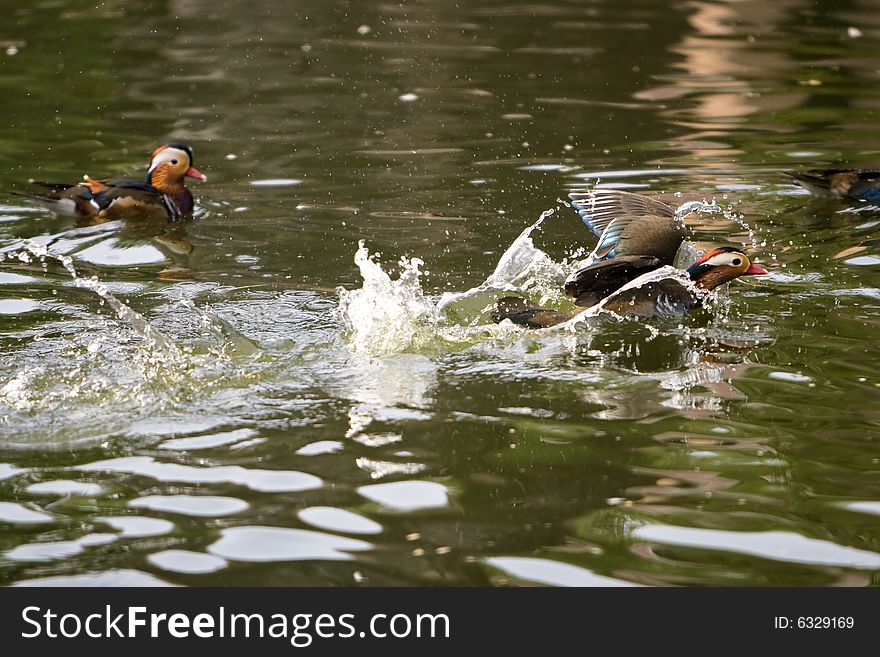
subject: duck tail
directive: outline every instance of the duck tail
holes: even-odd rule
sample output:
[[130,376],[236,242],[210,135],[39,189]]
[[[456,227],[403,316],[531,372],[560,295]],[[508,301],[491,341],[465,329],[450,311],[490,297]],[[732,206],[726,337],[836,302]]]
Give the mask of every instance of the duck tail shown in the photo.
[[33,200],[44,201],[48,200],[45,196],[33,193],[30,193],[17,190],[9,190],[9,194]]
[[794,179],[794,181],[809,191],[821,195],[827,195],[830,189],[831,183],[827,176],[819,172],[803,172],[787,171],[783,174]]
[[574,316],[576,312],[564,312],[543,308],[530,303],[523,298],[510,296],[498,300],[492,318],[495,323],[499,323],[506,319],[519,326],[536,329],[549,327],[566,321]]
[[39,182],[35,181],[33,184],[53,190],[44,194],[15,190],[9,190],[10,194],[36,202],[49,209],[60,214],[79,215],[92,215],[97,211],[89,204],[87,199],[78,197],[69,197],[61,194],[73,186],[68,184]]

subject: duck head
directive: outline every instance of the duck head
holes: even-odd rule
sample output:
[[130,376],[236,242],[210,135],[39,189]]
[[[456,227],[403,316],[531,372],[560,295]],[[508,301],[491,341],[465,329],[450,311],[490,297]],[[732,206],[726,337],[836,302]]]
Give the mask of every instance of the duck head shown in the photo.
[[744,275],[765,275],[769,273],[760,266],[751,263],[748,257],[738,248],[730,246],[724,246],[712,250],[703,255],[698,261],[687,270],[690,277],[697,286],[710,291],[722,284]]
[[197,170],[193,165],[193,154],[191,148],[183,144],[169,144],[158,147],[152,154],[149,168],[147,174],[147,182],[159,190],[169,192],[183,186],[183,178],[190,177],[202,181],[208,180],[206,176]]

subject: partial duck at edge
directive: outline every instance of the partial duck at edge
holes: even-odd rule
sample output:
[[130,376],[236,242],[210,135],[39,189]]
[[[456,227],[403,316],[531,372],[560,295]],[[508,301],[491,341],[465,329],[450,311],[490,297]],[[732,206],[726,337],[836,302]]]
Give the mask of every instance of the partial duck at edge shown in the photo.
[[880,202],[880,169],[816,169],[803,172],[784,172],[798,184],[815,195],[840,200],[847,198],[875,203]]

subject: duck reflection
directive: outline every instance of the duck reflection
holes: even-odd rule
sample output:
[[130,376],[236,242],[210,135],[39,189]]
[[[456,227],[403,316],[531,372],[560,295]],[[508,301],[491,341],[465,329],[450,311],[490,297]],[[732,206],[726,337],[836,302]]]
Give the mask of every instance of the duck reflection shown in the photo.
[[368,446],[379,447],[401,440],[399,434],[370,431],[374,422],[395,424],[401,421],[414,421],[430,419],[431,414],[424,410],[432,405],[434,392],[437,382],[437,364],[429,358],[413,354],[401,354],[396,356],[375,360],[365,360],[358,365],[358,374],[353,381],[350,376],[342,383],[340,391],[354,403],[348,411],[349,427],[344,436]]
[[22,250],[26,243],[36,243],[49,249],[53,254],[71,256],[81,274],[91,276],[99,273],[101,268],[137,268],[141,274],[144,268],[156,270],[156,275],[162,278],[189,278],[192,274],[188,259],[195,247],[188,238],[186,224],[161,220],[109,220],[93,218],[81,218],[77,227],[67,230],[14,241],[3,248],[1,252],[12,252]]
[[724,417],[730,401],[747,401],[748,397],[733,384],[755,364],[745,361],[754,344],[737,347],[723,343],[723,338],[698,343],[685,339],[682,333],[654,334],[644,331],[638,333],[616,325],[613,330],[603,331],[591,339],[593,345],[601,344],[601,349],[582,344],[579,348],[584,357],[593,360],[600,368],[630,371],[634,374],[628,385],[591,389],[583,393],[583,401],[602,407],[592,415],[601,420],[646,421],[653,417],[667,416],[671,411],[690,420]]

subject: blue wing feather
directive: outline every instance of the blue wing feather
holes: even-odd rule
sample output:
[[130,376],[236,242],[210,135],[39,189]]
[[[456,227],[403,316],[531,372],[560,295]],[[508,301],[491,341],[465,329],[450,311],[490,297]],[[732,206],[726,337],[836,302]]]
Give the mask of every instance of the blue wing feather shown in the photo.
[[607,226],[604,231],[600,234],[598,242],[593,252],[597,259],[606,258],[612,258],[616,256],[615,250],[618,244],[624,229],[629,222],[621,219],[613,219]]
[[880,202],[880,187],[873,186],[863,191],[863,192],[858,195],[861,200],[867,201],[873,203]]
[[609,224],[622,210],[616,194],[599,193],[600,189],[586,193],[573,193],[569,195],[573,202],[574,207],[585,225],[596,237],[600,237]]

